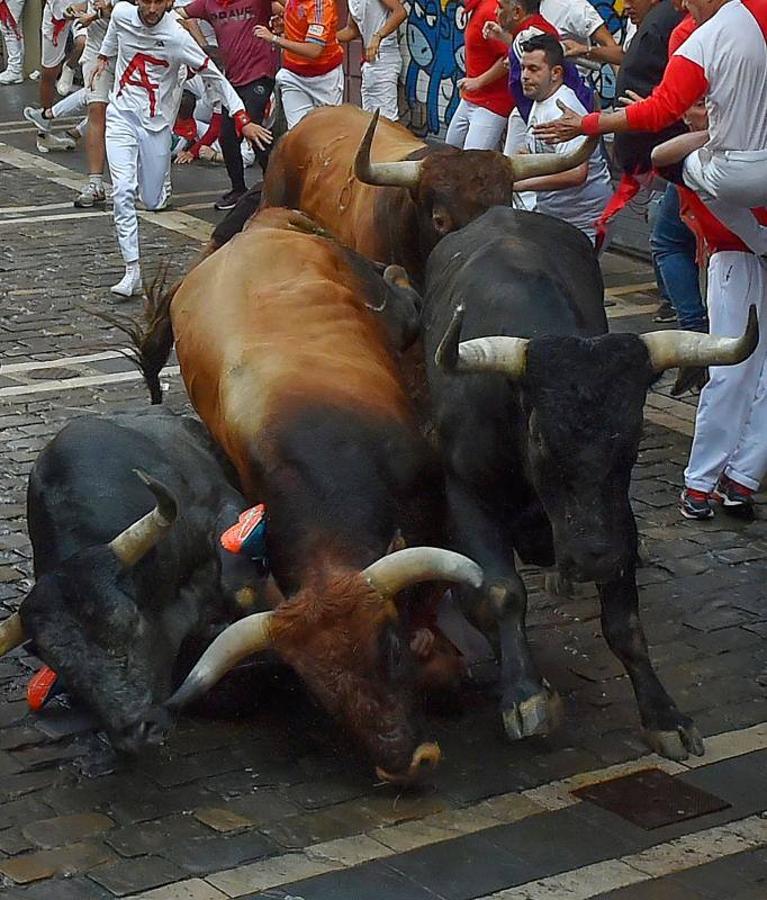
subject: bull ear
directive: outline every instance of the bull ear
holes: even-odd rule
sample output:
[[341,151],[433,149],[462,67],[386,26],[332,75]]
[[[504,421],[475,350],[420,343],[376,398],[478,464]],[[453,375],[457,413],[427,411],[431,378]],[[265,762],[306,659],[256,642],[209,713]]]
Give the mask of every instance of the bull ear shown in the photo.
[[483,581],[483,571],[475,562],[461,554],[439,548],[429,547],[416,547],[398,551],[383,557],[365,569],[361,574],[375,590],[384,597],[392,597],[405,588],[413,584],[431,580],[441,580],[462,583],[478,589]]
[[400,529],[397,529],[394,534],[390,542],[386,552],[386,556],[405,549],[407,545]]
[[142,471],[137,469],[133,470],[154,495],[156,499],[156,507],[122,532],[110,542],[109,547],[121,563],[127,568],[134,565],[165,536],[177,517],[178,506],[175,497],[166,487]]
[[526,369],[528,339],[504,336],[494,336],[474,339],[458,343],[465,309],[462,303],[456,309],[452,319],[435,353],[435,364],[446,371],[461,373],[494,372],[502,374],[511,379],[519,379],[524,376]]
[[18,613],[14,613],[0,624],[0,658],[22,644],[25,639],[24,629],[20,617]]
[[737,364],[747,359],[756,347],[759,340],[759,324],[755,305],[750,305],[747,325],[743,335],[737,338],[724,338],[695,332],[666,330],[640,335],[641,339],[647,348],[653,370],[657,373],[673,367],[699,367]]

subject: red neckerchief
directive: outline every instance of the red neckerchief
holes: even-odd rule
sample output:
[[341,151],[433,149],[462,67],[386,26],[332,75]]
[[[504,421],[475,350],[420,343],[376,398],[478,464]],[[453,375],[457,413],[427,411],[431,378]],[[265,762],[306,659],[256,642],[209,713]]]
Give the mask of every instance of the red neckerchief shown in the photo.
[[68,18],[58,19],[51,17],[53,25],[52,43],[54,47],[58,47],[58,41],[61,34],[70,22]]

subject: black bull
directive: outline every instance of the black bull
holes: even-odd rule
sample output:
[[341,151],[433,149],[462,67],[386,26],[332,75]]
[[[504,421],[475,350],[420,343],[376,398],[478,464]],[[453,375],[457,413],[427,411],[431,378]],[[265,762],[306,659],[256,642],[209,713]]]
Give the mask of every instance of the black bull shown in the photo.
[[[28,488],[28,526],[34,553],[35,585],[22,602],[19,613],[0,626],[0,655],[28,637],[37,655],[60,676],[68,691],[93,712],[117,749],[133,752],[161,739],[170,719],[159,708],[215,631],[241,615],[243,606],[250,607],[263,584],[254,563],[221,549],[217,539],[246,506],[243,496],[229,484],[207,432],[197,421],[158,410],[108,416],[79,418],[66,426],[40,454],[31,473]],[[148,480],[138,477],[136,470],[149,474]],[[183,668],[185,650],[191,654]]]
[[577,229],[550,217],[497,207],[441,242],[428,259],[424,308],[424,341],[433,411],[446,470],[452,546],[479,562],[486,574],[482,597],[464,597],[466,611],[500,648],[502,664],[502,716],[510,738],[548,732],[554,726],[559,700],[536,670],[525,634],[526,592],[514,566],[514,549],[525,562],[546,566],[557,563],[563,575],[597,582],[605,637],[631,677],[646,737],[654,750],[676,759],[703,752],[703,743],[691,720],[679,711],[652,668],[639,616],[636,580],[637,532],[628,494],[631,470],[638,454],[645,395],[658,373],[673,366],[736,363],[750,354],[759,334],[753,310],[744,339],[719,339],[682,332],[661,332],[653,335],[607,334],[601,274],[589,242]]

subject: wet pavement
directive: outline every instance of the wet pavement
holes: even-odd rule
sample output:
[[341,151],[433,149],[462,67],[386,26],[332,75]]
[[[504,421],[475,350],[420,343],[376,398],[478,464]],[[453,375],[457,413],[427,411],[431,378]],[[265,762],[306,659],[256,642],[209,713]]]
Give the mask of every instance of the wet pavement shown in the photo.
[[[678,765],[650,754],[642,742],[631,686],[601,637],[595,590],[583,585],[571,601],[546,593],[541,571],[523,570],[530,593],[529,634],[542,671],[564,698],[564,721],[557,735],[514,745],[505,742],[491,694],[467,687],[452,712],[430,713],[431,730],[443,749],[443,762],[429,787],[407,792],[375,782],[372,772],[284,671],[259,667],[244,670],[219,692],[217,707],[204,716],[183,718],[165,746],[133,761],[116,758],[84,714],[55,700],[39,717],[28,712],[24,691],[39,662],[20,649],[0,660],[0,895],[61,900],[132,896],[210,900],[238,896],[394,900],[489,897],[742,898],[767,897],[767,711],[765,638],[767,634],[767,519],[746,524],[720,514],[708,523],[683,521],[675,509],[694,420],[694,398],[671,399],[666,375],[647,398],[645,436],[630,490],[647,561],[639,573],[643,617],[655,665],[681,709],[693,716],[708,741],[707,756]],[[139,300],[116,306],[107,291],[122,273],[108,213],[71,208],[85,167],[82,152],[40,156],[19,108],[34,97],[32,85],[0,89],[0,428],[0,620],[15,610],[31,584],[31,550],[25,530],[25,480],[40,448],[73,416],[145,405],[149,400],[135,369],[120,353],[126,338],[97,312],[137,315]],[[715,796],[726,809],[649,830],[570,793],[578,785],[653,766]],[[141,216],[145,275],[170,262],[172,274],[183,270],[218,217],[210,204],[227,186],[223,168],[197,166],[175,172],[173,210]],[[647,262],[609,253],[604,260],[612,329],[637,332],[654,329],[650,315],[658,301]],[[163,375],[168,406],[189,410],[177,369],[171,364]]]

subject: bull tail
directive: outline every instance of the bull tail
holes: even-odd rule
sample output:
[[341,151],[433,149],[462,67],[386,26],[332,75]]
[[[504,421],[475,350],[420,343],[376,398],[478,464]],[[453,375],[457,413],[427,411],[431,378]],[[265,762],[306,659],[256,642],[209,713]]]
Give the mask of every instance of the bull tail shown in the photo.
[[162,404],[162,394],[159,376],[170,355],[174,341],[170,311],[171,302],[183,279],[177,280],[171,287],[167,289],[167,267],[160,270],[147,291],[143,317],[138,323],[134,323],[134,329],[131,335],[136,363],[142,374],[150,394],[152,404]]

